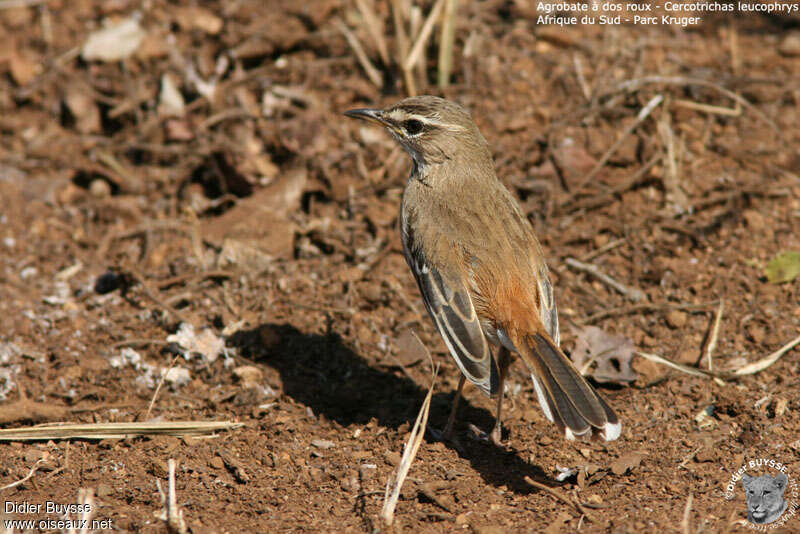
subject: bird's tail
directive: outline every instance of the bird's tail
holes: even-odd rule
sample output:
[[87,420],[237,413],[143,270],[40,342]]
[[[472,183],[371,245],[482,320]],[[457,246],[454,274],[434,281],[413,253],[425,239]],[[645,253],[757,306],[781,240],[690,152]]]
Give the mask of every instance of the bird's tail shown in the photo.
[[520,336],[513,341],[529,368],[540,405],[547,418],[558,425],[564,432],[567,439],[572,440],[576,437],[590,437],[593,431],[598,431],[605,441],[617,440],[621,432],[621,424],[617,415],[608,404],[581,375],[567,357],[546,334],[537,334]]

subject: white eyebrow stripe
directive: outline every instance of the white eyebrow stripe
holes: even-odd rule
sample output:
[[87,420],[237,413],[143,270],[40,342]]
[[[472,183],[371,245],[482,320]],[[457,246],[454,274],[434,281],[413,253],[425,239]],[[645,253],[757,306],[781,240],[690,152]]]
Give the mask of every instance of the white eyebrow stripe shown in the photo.
[[406,120],[415,119],[427,125],[435,126],[452,131],[464,131],[467,129],[460,125],[449,123],[444,123],[437,117],[426,116],[414,114],[409,114],[401,109],[394,109],[388,113],[389,118],[397,122],[408,121]]

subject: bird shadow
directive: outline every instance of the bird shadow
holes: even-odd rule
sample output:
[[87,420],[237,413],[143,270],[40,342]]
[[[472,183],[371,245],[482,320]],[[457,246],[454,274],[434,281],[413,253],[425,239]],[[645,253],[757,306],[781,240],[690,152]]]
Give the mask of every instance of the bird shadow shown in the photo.
[[[284,393],[295,401],[311,408],[313,412],[343,426],[367,424],[374,419],[379,425],[396,429],[408,422],[413,424],[427,391],[411,379],[392,370],[381,370],[370,365],[356,353],[336,334],[307,334],[288,324],[263,324],[255,328],[238,331],[228,338],[228,344],[237,347],[243,356],[272,367],[281,375]],[[488,484],[505,487],[519,494],[539,491],[523,480],[526,476],[549,485],[559,484],[547,476],[543,470],[520,457],[518,452],[487,442],[461,439],[459,444],[445,443],[471,464]],[[480,428],[490,429],[494,419],[487,410],[475,406],[463,398],[459,410],[459,421],[473,423]],[[440,392],[433,395],[428,426],[444,426],[455,392]],[[427,433],[425,440],[432,442],[437,441]]]

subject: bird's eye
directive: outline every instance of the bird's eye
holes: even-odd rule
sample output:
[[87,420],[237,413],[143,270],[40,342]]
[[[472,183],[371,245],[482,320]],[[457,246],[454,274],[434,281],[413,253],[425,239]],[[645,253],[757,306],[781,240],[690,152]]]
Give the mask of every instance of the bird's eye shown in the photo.
[[404,122],[403,125],[404,128],[409,135],[415,135],[421,133],[423,129],[424,125],[420,120],[414,119],[409,119]]

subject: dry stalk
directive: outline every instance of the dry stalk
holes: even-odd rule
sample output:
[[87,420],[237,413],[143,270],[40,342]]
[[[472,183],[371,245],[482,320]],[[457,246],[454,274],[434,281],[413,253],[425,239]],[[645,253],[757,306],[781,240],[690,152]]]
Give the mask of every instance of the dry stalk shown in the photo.
[[175,473],[176,463],[174,459],[168,459],[168,495],[165,495],[161,486],[161,481],[157,479],[156,482],[163,508],[157,517],[166,523],[168,530],[180,534],[185,534],[189,531],[183,517],[183,511],[177,504],[175,484]]
[[654,362],[662,364],[690,375],[709,378],[716,378],[724,380],[732,380],[740,377],[759,373],[772,365],[788,352],[800,343],[800,336],[798,336],[773,353],[761,359],[728,372],[716,371],[709,371],[702,369],[683,365],[658,355],[636,351],[635,354]]
[[424,48],[442,9],[444,4],[444,0],[437,0],[437,1],[428,16],[418,35],[404,64],[404,69],[410,69],[420,60]]
[[376,67],[372,64],[357,37],[353,33],[341,20],[337,19],[335,22],[338,29],[342,33],[356,57],[357,60],[364,70],[371,82],[378,88],[382,87],[382,76]]
[[381,60],[384,66],[390,65],[388,49],[383,32],[384,28],[381,20],[376,15],[366,0],[356,0],[356,5],[366,23],[366,29],[374,41]]
[[208,436],[218,431],[237,429],[243,427],[244,423],[236,423],[229,421],[163,421],[161,422],[73,424],[45,424],[28,427],[9,429],[0,429],[0,442],[17,441],[37,441],[79,439],[122,439],[135,436],[154,435],[170,435],[179,437],[192,436]]
[[646,298],[646,294],[638,288],[630,287],[618,282],[600,270],[596,265],[585,263],[570,257],[565,260],[565,263],[576,270],[590,274],[628,298],[630,300],[634,302],[642,301]]
[[[720,301],[712,328],[708,344],[706,350],[706,354],[708,369],[709,371],[713,371],[713,354],[716,348],[723,314],[725,306],[724,299],[720,299]],[[724,382],[718,378],[715,378],[715,382],[719,385],[724,385]]]
[[445,89],[449,84],[452,65],[454,38],[455,20],[458,4],[458,0],[446,0],[443,16],[441,31],[438,66],[438,86]]
[[417,340],[425,349],[431,365],[432,375],[429,389],[403,451],[403,455],[395,473],[388,479],[384,497],[384,504],[380,516],[387,525],[392,525],[394,518],[394,513],[401,490],[417,452],[424,437],[429,413],[430,404],[439,368],[437,364],[435,367],[429,351],[414,333]]
[[36,472],[41,464],[45,462],[45,458],[40,458],[32,467],[29,472],[26,476],[19,480],[1,487],[0,486],[0,491],[10,489],[22,484],[33,477]]
[[627,138],[652,112],[665,98],[660,94],[653,97],[640,111],[634,122],[629,125],[623,132],[617,140],[603,155],[580,184],[574,189],[571,196],[575,196],[579,192],[588,184],[605,165],[612,155],[617,151]]

